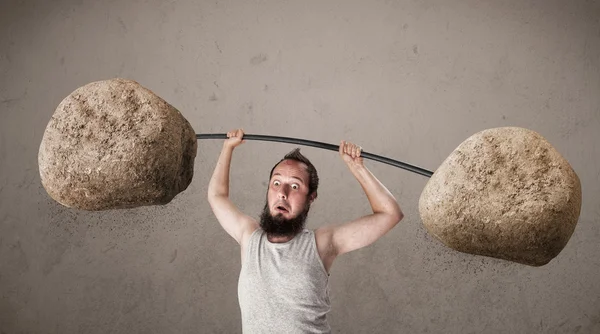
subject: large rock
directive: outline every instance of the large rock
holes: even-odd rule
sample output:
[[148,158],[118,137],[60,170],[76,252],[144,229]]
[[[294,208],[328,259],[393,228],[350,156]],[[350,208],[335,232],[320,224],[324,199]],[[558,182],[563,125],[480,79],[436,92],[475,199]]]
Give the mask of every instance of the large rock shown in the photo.
[[168,203],[179,193],[187,188],[193,177],[193,168],[197,147],[196,133],[180,112],[152,92],[132,80],[114,79],[90,83],[77,89],[60,103],[46,128],[39,151],[38,160],[42,184],[51,197],[65,206],[86,210],[98,210],[127,208]]
[[440,166],[425,186],[419,201],[419,211],[426,229],[446,245],[458,251],[503,259],[533,266],[540,266],[546,264],[560,253],[572,235],[579,217],[582,198],[580,180],[569,164],[540,134],[527,129],[515,127],[505,127],[485,130],[475,134],[460,144]]

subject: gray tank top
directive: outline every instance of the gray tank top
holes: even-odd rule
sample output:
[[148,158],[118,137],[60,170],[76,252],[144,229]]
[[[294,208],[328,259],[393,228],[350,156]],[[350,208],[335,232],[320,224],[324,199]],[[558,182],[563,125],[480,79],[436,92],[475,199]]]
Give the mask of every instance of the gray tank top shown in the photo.
[[305,229],[287,243],[271,243],[262,229],[258,228],[250,237],[241,269],[238,284],[238,298],[241,310],[242,330],[244,334],[255,333],[332,333],[326,317],[330,310],[329,289],[328,283],[329,277],[318,254],[314,231]]

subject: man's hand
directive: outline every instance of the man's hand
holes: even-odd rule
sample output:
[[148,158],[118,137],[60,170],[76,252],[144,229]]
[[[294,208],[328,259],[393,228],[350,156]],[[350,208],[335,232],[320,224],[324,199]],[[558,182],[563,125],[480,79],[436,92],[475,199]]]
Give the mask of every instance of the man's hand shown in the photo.
[[244,133],[243,129],[239,129],[228,132],[227,135],[228,139],[224,141],[224,146],[228,147],[233,149],[234,148],[246,142],[243,138]]
[[364,166],[363,162],[363,158],[361,156],[362,151],[362,147],[342,140],[340,145],[339,150],[340,155],[345,163],[350,167],[362,167]]

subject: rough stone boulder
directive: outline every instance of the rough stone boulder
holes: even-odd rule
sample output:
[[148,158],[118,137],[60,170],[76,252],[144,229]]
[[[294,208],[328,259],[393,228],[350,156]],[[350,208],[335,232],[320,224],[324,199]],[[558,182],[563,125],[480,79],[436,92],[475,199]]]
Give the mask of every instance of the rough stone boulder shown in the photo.
[[86,210],[122,209],[148,205],[159,205],[168,203],[179,193],[187,188],[193,177],[193,168],[197,147],[195,132],[189,123],[178,110],[156,95],[136,82],[123,79],[114,79],[90,83],[75,90],[60,103],[47,126],[39,149],[38,158],[41,181],[48,194],[56,201],[66,206]]
[[580,213],[582,197],[580,180],[567,161],[539,133],[519,127],[504,127],[485,130],[475,134],[459,145],[437,169],[426,185],[419,200],[419,210],[423,223],[428,231],[447,246],[461,252],[498,258],[532,266],[540,266],[546,264],[560,253],[572,235]]

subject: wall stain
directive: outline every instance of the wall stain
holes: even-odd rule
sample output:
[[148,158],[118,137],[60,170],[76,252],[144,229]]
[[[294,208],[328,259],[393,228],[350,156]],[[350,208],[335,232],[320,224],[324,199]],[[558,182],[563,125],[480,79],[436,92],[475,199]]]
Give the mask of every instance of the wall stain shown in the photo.
[[170,261],[169,262],[169,263],[173,263],[177,257],[178,253],[178,251],[176,248],[173,253]]
[[267,61],[267,55],[261,53],[261,54],[258,55],[253,57],[250,59],[250,63],[253,65],[258,65],[266,61]]

